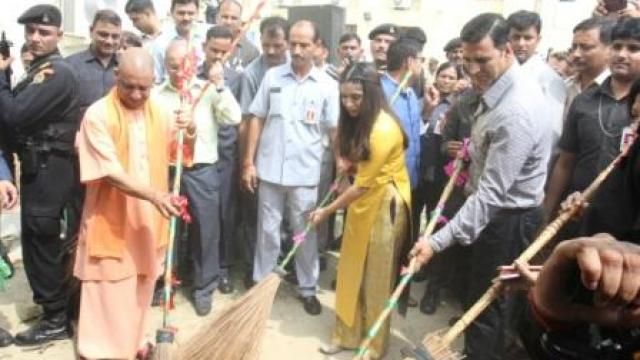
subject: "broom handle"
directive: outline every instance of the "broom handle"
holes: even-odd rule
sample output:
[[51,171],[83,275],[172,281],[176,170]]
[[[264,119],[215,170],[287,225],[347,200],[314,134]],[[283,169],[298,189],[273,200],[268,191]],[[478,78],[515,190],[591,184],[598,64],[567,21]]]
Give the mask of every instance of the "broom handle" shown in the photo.
[[[234,50],[239,42],[244,36],[250,27],[252,23],[260,17],[260,13],[266,4],[268,0],[261,0],[257,5],[252,15],[243,25],[238,35],[232,42],[229,48],[230,50],[224,54],[220,62],[224,64],[232,54]],[[193,108],[195,108],[211,85],[211,81],[207,81],[203,87],[200,93],[193,103]]]
[[[495,282],[469,310],[446,332],[442,339],[442,345],[448,346],[499,296],[502,285],[502,282]],[[528,262],[551,240],[566,223],[578,213],[581,207],[575,206],[561,214],[551,223],[542,232],[534,241],[516,260],[520,262]],[[582,193],[584,199],[589,201],[601,185],[627,154],[628,150],[631,146],[628,146],[602,171]]]
[[[172,283],[173,254],[174,246],[174,240],[176,232],[178,216],[171,216],[170,222],[169,235],[166,257],[164,279],[164,300],[163,323],[163,327],[168,327],[168,320]],[[179,196],[180,190],[180,183],[182,174],[183,160],[183,153],[184,135],[183,130],[179,130],[177,134],[177,139],[176,162],[174,180],[172,191],[173,196]]]
[[[330,189],[316,208],[321,208],[327,204],[327,203],[335,193],[339,184],[345,176],[341,174],[334,181]],[[296,242],[293,247],[288,253],[284,260],[277,267],[283,271],[285,267],[291,260],[301,243],[302,242]],[[308,221],[303,231],[299,236],[303,238],[305,237],[307,233],[312,230],[313,225]]]
[[[392,311],[396,306],[401,295],[407,285],[417,270],[416,265],[417,260],[415,257],[409,263],[408,270],[402,277],[387,303],[384,310],[378,317],[367,333],[367,335],[359,347],[354,360],[360,360],[368,351],[369,346]],[[464,165],[464,151],[460,150],[455,160],[455,166],[454,171],[451,176],[439,199],[438,204],[434,210],[427,226],[421,237],[427,237],[431,236],[440,217],[445,204],[453,191],[457,179]]]
[[411,71],[407,71],[399,84],[397,89],[390,99],[389,104],[392,106],[399,97],[403,89],[407,86],[409,81],[410,81],[412,75]]

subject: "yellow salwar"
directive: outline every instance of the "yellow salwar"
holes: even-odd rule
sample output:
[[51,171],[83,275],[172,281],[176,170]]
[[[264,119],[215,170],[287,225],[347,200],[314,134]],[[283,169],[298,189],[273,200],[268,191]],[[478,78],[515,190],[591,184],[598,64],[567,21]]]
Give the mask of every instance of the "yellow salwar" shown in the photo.
[[[395,285],[398,273],[400,269],[399,256],[409,231],[410,223],[408,217],[411,190],[405,163],[402,131],[399,124],[387,113],[381,112],[373,127],[370,137],[370,160],[359,162],[354,185],[368,190],[348,207],[337,277],[336,300],[337,321],[333,336],[333,343],[346,348],[355,348],[364,337],[368,329],[382,310]],[[374,340],[369,355],[374,359],[384,354],[391,324],[387,322]]]

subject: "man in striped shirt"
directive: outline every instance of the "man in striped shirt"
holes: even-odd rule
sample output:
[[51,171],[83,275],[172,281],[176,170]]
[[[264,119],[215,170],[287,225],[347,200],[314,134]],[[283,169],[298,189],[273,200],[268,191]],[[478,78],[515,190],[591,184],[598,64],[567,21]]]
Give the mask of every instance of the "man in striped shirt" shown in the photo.
[[[547,172],[547,164],[551,153],[552,125],[544,107],[544,96],[539,86],[524,74],[515,60],[513,51],[508,43],[508,24],[499,14],[481,14],[466,24],[461,33],[464,51],[464,67],[481,99],[472,124],[470,180],[466,189],[470,195],[456,216],[432,237],[419,240],[413,251],[421,264],[425,264],[437,253],[456,243],[470,246],[469,264],[463,264],[470,275],[467,304],[475,302],[492,283],[497,266],[511,263],[528,244],[541,222],[542,214],[540,209]],[[506,344],[506,331],[511,322],[510,316],[516,308],[517,297],[497,300],[470,325],[465,334],[465,352],[468,359],[504,359]]]

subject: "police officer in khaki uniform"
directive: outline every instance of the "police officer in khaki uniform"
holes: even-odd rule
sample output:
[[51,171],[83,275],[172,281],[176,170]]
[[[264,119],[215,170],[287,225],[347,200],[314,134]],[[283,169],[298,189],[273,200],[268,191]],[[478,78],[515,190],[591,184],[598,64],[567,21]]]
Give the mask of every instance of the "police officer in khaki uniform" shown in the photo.
[[[18,18],[18,23],[25,25],[25,40],[30,52],[35,56],[25,78],[12,91],[4,76],[0,76],[0,120],[14,142],[11,149],[18,154],[21,165],[21,188],[23,261],[35,302],[43,307],[44,313],[42,320],[25,331],[17,334],[15,340],[17,345],[35,345],[69,337],[67,315],[68,296],[67,256],[71,250],[67,236],[63,236],[61,226],[64,214],[72,215],[65,208],[73,193],[76,174],[76,161],[73,145],[79,121],[78,84],[70,66],[63,61],[57,46],[62,36],[60,11],[53,5],[35,5]],[[0,60],[0,71],[6,70],[12,60]]]

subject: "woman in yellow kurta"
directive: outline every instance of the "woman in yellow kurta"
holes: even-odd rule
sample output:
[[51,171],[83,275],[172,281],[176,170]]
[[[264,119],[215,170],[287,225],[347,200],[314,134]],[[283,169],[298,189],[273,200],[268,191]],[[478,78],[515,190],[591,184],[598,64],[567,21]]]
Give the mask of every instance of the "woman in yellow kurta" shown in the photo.
[[[336,303],[337,318],[332,338],[332,345],[319,349],[326,354],[334,354],[345,349],[356,349],[370,327],[383,309],[395,285],[400,267],[401,252],[409,235],[410,222],[409,218],[410,190],[409,179],[405,164],[404,153],[407,143],[407,138],[385,100],[377,73],[371,65],[358,63],[346,69],[341,80],[341,114],[338,130],[338,146],[342,164],[338,164],[339,171],[355,171],[355,182],[331,204],[312,213],[309,220],[314,224],[320,223],[339,208],[348,207],[346,222],[337,274]],[[372,359],[383,357],[388,341],[390,325],[388,321],[373,342],[368,355]]]

